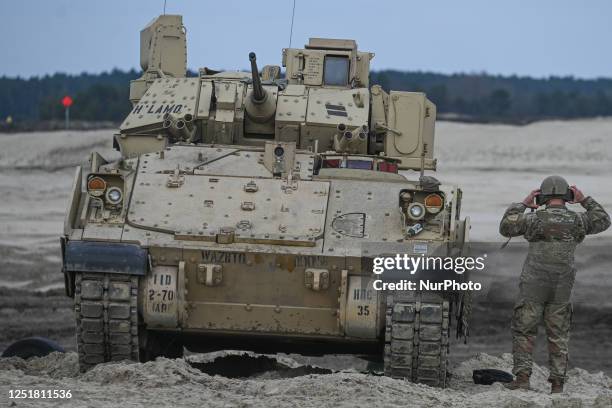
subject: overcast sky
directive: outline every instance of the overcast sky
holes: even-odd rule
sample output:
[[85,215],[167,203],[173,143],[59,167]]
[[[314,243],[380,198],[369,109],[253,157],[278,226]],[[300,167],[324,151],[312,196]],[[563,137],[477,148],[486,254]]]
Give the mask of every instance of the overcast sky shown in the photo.
[[[311,37],[354,38],[362,50],[376,52],[373,69],[423,70],[447,73],[484,71],[496,74],[514,74],[541,77],[552,75],[570,75],[587,78],[612,76],[612,0],[435,0],[297,0],[293,37],[293,45],[301,47]],[[96,73],[114,68],[137,68],[139,63],[139,30],[163,10],[163,0],[0,0],[0,49],[0,75],[27,77],[58,72],[78,73],[84,71]],[[280,64],[281,48],[288,46],[292,0],[243,1],[167,0],[167,14],[183,14],[188,37],[188,66],[193,69],[200,67],[235,69],[248,67],[248,51],[257,51],[259,64]]]

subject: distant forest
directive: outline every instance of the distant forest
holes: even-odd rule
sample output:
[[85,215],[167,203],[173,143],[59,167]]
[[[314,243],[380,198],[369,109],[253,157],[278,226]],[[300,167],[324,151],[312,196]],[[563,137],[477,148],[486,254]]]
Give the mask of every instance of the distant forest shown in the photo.
[[[601,116],[612,116],[612,79],[598,79],[588,80],[569,77],[553,77],[542,79],[513,76],[496,76],[485,74],[456,74],[450,75],[422,72],[404,72],[392,70],[375,71],[371,75],[371,84],[379,84],[385,89],[427,92],[428,96],[437,106],[441,117],[463,121],[525,123],[537,120],[553,118],[581,118]],[[12,117],[14,126],[25,123],[37,123],[43,121],[61,121],[65,115],[59,100],[65,95],[73,96],[74,102],[70,113],[74,120],[119,123],[130,110],[129,93],[129,81],[138,77],[139,73],[134,70],[128,71],[114,70],[106,73],[71,75],[61,74],[27,79],[0,77],[0,122],[6,127],[5,121],[8,116]]]
[[426,92],[442,114],[456,114],[459,119],[483,122],[493,121],[508,122],[529,122],[537,120],[559,118],[565,119],[604,116],[612,116],[612,79],[605,78],[588,80],[569,77],[551,77],[543,79],[513,76],[496,76],[485,74],[456,74],[450,75],[422,72],[405,72],[389,70],[371,73],[371,82],[380,84],[384,89],[409,90]]

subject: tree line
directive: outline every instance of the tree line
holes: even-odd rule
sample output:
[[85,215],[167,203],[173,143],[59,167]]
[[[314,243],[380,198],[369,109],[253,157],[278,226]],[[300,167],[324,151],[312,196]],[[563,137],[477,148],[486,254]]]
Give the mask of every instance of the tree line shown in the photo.
[[454,114],[460,119],[480,121],[525,122],[537,120],[559,118],[563,119],[612,116],[612,79],[605,78],[593,79],[579,79],[572,77],[553,77],[538,79],[529,77],[488,75],[484,73],[478,74],[456,74],[450,75],[422,72],[403,72],[391,70],[372,72],[371,81],[379,84],[385,89],[406,90],[426,92],[442,114]]
[[42,77],[33,77],[28,79],[0,77],[0,121],[11,115],[14,121],[27,121],[32,122],[63,119],[64,115],[64,109],[60,102],[63,96],[68,95],[73,98],[74,104],[71,108],[71,118],[88,121],[106,121],[119,122],[130,110],[131,105],[129,101],[129,81],[139,76],[138,72],[134,70],[128,71],[115,70],[98,74],[83,73],[78,75],[69,75],[60,73]]
[[[387,91],[391,89],[426,92],[431,100],[437,105],[439,113],[444,117],[470,121],[526,122],[552,118],[580,118],[602,116],[612,116],[612,79],[579,79],[571,77],[552,77],[540,79],[527,77],[490,75],[483,73],[450,75],[425,72],[405,72],[393,70],[371,72],[371,84],[379,84]],[[0,77],[0,123],[10,116],[15,123],[62,120],[64,113],[60,100],[66,94],[74,98],[74,104],[71,108],[71,118],[76,120],[120,123],[130,110],[129,93],[129,82],[141,75],[135,70],[126,71],[115,70],[98,74],[83,73],[78,75],[57,74],[26,79],[18,78]]]

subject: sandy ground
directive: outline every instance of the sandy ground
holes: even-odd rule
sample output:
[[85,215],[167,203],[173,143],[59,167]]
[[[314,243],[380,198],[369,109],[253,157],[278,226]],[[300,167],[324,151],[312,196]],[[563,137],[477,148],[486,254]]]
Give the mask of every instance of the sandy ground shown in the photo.
[[[183,400],[187,393],[198,394],[184,404],[194,406],[205,399],[212,406],[274,406],[371,405],[392,406],[413,402],[416,406],[494,406],[529,406],[536,403],[542,406],[578,406],[579,401],[600,406],[610,406],[610,379],[604,375],[612,375],[612,351],[609,346],[612,335],[612,282],[609,278],[609,267],[612,263],[612,229],[588,240],[577,253],[579,272],[574,292],[575,310],[570,359],[571,370],[569,405],[545,396],[542,392],[546,387],[542,376],[536,384],[537,393],[509,393],[497,387],[471,386],[471,368],[508,368],[508,358],[495,358],[510,350],[509,322],[525,247],[518,242],[492,255],[497,261],[494,267],[479,277],[486,289],[476,295],[470,342],[466,345],[454,344],[451,351],[455,368],[452,390],[440,392],[427,387],[354,372],[365,368],[364,360],[331,357],[306,361],[324,367],[339,359],[344,365],[341,372],[325,375],[308,375],[291,378],[222,379],[199,372],[183,361],[160,361],[143,365],[107,365],[85,375],[75,375],[75,354],[51,357],[39,362],[0,361],[0,407],[8,388],[26,384],[30,387],[70,387],[79,395],[72,402],[73,406],[107,406],[117,401],[117,393],[121,393],[121,400],[136,406],[145,401],[151,406],[165,406],[169,401]],[[0,135],[0,348],[23,336],[40,335],[56,339],[69,350],[74,350],[73,324],[70,300],[63,296],[58,237],[62,230],[64,209],[76,165],[86,163],[90,150],[96,150],[109,159],[117,155],[111,148],[111,131],[77,131]],[[491,243],[495,248],[504,241],[497,233],[498,220],[509,203],[519,201],[548,174],[560,174],[612,210],[612,119],[538,123],[527,126],[482,125],[442,122],[437,125],[436,154],[439,164],[436,178],[460,185],[464,192],[463,213],[472,219],[472,241]],[[541,337],[537,343],[536,362],[546,364],[546,345]],[[17,401],[18,406],[41,406],[37,401]],[[150,390],[161,386],[164,400]]]
[[[76,353],[59,354],[55,353],[46,357],[32,359],[26,362],[19,359],[0,359],[0,404],[10,389],[21,388],[26,384],[32,389],[62,389],[71,391],[72,399],[44,400],[4,400],[6,406],[33,407],[49,406],[90,407],[129,406],[164,407],[173,406],[196,407],[341,407],[365,406],[378,407],[578,407],[586,406],[602,408],[612,406],[611,379],[600,373],[592,374],[580,369],[572,369],[565,394],[550,396],[547,370],[539,366],[534,367],[530,391],[508,391],[499,383],[488,386],[472,384],[472,371],[483,367],[507,370],[511,367],[511,355],[495,357],[483,353],[463,362],[453,369],[449,388],[442,390],[418,384],[360,372],[349,368],[325,374],[311,374],[298,362],[287,357],[274,359],[278,370],[264,372],[245,378],[229,378],[216,375],[212,376],[195,368],[193,363],[207,359],[207,355],[198,355],[182,360],[161,359],[143,364],[111,363],[98,366],[83,375],[78,373]],[[296,371],[297,376],[286,375]]]
[[[437,176],[442,181],[459,184],[464,192],[463,213],[472,219],[472,239],[502,241],[497,231],[499,220],[505,209],[510,203],[520,201],[533,189],[538,188],[543,178],[552,174],[563,175],[570,184],[575,184],[587,195],[591,195],[608,209],[612,209],[612,189],[608,180],[612,174],[612,119],[557,122],[541,122],[522,127],[502,125],[482,125],[442,122],[438,124],[435,151],[439,161]],[[612,238],[612,230],[608,230],[597,238]]]

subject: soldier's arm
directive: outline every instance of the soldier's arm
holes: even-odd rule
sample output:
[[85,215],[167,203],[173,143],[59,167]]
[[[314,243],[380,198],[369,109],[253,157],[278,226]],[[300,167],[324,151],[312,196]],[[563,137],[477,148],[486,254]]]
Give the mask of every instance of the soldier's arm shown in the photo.
[[528,208],[524,203],[513,203],[507,209],[500,223],[499,231],[502,236],[509,237],[524,235],[530,223],[531,214],[524,214],[524,210]]
[[587,197],[580,203],[587,211],[580,214],[584,225],[586,234],[595,234],[606,230],[611,225],[610,217],[603,207],[592,198],[591,196]]

